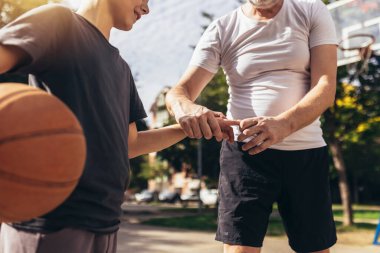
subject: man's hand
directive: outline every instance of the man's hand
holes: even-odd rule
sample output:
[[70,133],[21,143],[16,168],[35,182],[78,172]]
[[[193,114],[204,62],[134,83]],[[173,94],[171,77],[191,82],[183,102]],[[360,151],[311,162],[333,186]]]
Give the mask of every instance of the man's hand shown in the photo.
[[239,120],[231,120],[223,118],[217,118],[219,125],[223,134],[223,138],[231,143],[235,142],[234,141],[234,134],[232,126],[239,126],[240,122]]
[[252,140],[243,145],[242,149],[245,151],[249,151],[249,155],[254,155],[259,153],[265,150],[271,146],[281,141],[286,137],[291,134],[291,128],[288,122],[284,119],[280,119],[276,117],[256,117],[252,118],[245,119],[240,122],[240,127],[241,135],[238,137],[238,141],[243,141],[249,138]]
[[191,110],[192,108],[193,113],[182,116],[177,119],[178,123],[180,124],[187,136],[191,138],[195,138],[199,139],[203,137],[209,140],[214,136],[219,143],[223,138],[233,142],[233,134],[232,125],[239,125],[239,121],[227,120],[223,113],[210,110],[203,106],[193,104]]
[[206,86],[213,78],[214,74],[200,67],[190,67],[183,76],[177,85],[176,85],[167,93],[166,102],[169,112],[174,116],[176,120],[181,126],[187,136],[191,138],[202,138],[211,139],[214,135],[217,141],[228,139],[229,141],[233,141],[233,137],[232,125],[239,125],[239,121],[227,120],[223,113],[213,111],[203,106],[195,104],[194,102]]

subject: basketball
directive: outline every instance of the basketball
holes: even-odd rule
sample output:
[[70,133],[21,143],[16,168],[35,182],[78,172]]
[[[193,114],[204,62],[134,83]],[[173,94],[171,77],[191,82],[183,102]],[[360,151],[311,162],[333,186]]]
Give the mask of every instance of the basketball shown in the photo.
[[21,84],[12,83],[0,84],[0,222],[6,222],[23,221],[43,215],[57,207],[68,197],[75,187],[83,171],[86,153],[85,138],[81,127],[75,116],[65,104],[55,97],[41,90]]

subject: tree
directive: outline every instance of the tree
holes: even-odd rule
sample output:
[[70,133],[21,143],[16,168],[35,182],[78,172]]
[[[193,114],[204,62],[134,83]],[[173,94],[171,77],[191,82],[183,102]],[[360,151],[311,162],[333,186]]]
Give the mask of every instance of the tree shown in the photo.
[[49,3],[54,2],[59,2],[59,0],[4,0],[0,1],[0,27],[2,27],[27,11],[39,6]]
[[[214,111],[226,112],[227,108],[228,94],[228,88],[225,76],[222,70],[219,70],[212,80],[202,92],[196,103],[200,104]],[[161,160],[167,160],[171,166],[180,171],[183,162],[190,164],[192,168],[197,168],[197,149],[199,144],[199,140],[186,138],[186,139],[171,147],[157,153]],[[206,176],[215,184],[218,178],[220,169],[219,162],[221,144],[214,139],[210,140],[202,141],[202,154],[203,175]],[[167,124],[169,125],[175,123],[173,118]]]
[[[210,179],[210,181],[215,183],[218,178],[220,169],[219,162],[221,143],[219,143],[214,139],[206,141],[191,139],[187,138],[172,147],[157,153],[161,159],[166,160],[178,171],[181,169],[183,162],[190,164],[192,168],[197,168],[197,157],[198,153],[197,150],[199,145],[201,146],[202,150],[202,174]],[[215,75],[212,80],[201,93],[196,102],[212,110],[225,113],[227,109],[228,93],[228,87],[225,76],[221,68]],[[214,15],[206,12],[202,12],[201,15],[205,19],[207,24],[202,26],[204,31],[208,25],[214,19]],[[172,118],[168,123],[168,125],[176,123]],[[243,0],[238,0],[241,4]],[[193,45],[191,48],[195,48]]]
[[[368,188],[372,186],[371,191],[380,194],[378,187],[380,180],[380,95],[380,57],[373,55],[367,72],[360,75],[354,83],[348,82],[349,76],[346,68],[341,66],[338,70],[337,89],[336,100],[334,106],[327,110],[321,119],[326,141],[329,145],[332,159],[332,166],[331,175],[338,178],[339,184],[340,197],[344,208],[344,226],[353,224],[350,184],[353,185],[354,199],[358,200],[358,185],[364,185]],[[226,82],[223,74],[220,70],[212,81],[202,93],[202,97],[198,102],[213,110],[225,112],[228,95]],[[187,139],[160,154],[162,158],[167,159],[178,168],[182,158],[187,161],[195,168],[197,141]],[[202,143],[203,154],[204,174],[216,179],[219,168],[219,154],[220,144],[213,140]],[[214,17],[203,12],[202,16],[210,20]]]
[[[341,198],[344,210],[344,220],[343,224],[348,226],[353,224],[352,204],[352,199],[349,185],[348,170],[347,165],[348,155],[355,159],[361,160],[356,154],[352,154],[352,149],[356,147],[363,147],[363,151],[369,146],[374,148],[374,150],[367,150],[367,154],[363,153],[361,154],[368,157],[368,153],[379,152],[379,148],[376,141],[380,134],[380,70],[379,65],[380,61],[380,57],[373,55],[369,64],[368,71],[359,75],[354,84],[346,82],[350,79],[346,68],[342,67],[338,69],[338,81],[336,98],[334,106],[325,112],[323,119],[323,127],[326,139],[329,145],[334,165],[339,177],[339,186]],[[355,170],[360,170],[360,165],[356,164]],[[359,65],[364,63],[358,63]]]
[[147,163],[142,164],[142,169],[140,173],[139,172],[138,177],[145,180],[154,179],[160,179],[162,183],[164,178],[164,177],[168,177],[171,173],[171,170],[169,166],[167,161],[162,161],[158,160],[160,161],[156,161],[154,165],[149,165],[151,164]]

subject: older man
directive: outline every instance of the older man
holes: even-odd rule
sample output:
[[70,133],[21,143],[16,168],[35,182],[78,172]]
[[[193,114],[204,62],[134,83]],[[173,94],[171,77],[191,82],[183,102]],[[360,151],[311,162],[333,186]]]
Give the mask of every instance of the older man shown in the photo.
[[336,243],[335,225],[332,214],[328,175],[328,155],[319,120],[320,115],[334,102],[336,83],[336,39],[333,22],[325,5],[319,0],[250,0],[237,9],[213,22],[204,33],[196,48],[189,68],[177,85],[169,93],[167,99],[168,107],[181,125],[189,137],[198,138],[204,137],[208,139],[215,136],[218,140],[222,139],[223,131],[216,123],[216,113],[206,108],[193,103],[221,66],[224,70],[229,85],[228,118],[241,121],[240,128],[235,128],[235,143],[224,142],[221,153],[221,168],[219,186],[220,199],[217,234],[216,239],[224,243],[224,253],[259,253],[265,235],[273,203],[277,202],[289,239],[290,246],[297,252],[329,252],[329,248]]

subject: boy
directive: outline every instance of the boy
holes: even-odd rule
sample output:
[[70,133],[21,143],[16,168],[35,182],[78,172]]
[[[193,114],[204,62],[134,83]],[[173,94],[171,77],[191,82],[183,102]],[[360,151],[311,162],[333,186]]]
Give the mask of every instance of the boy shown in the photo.
[[146,117],[129,66],[121,57],[118,50],[108,42],[112,27],[127,31],[144,15],[149,13],[148,0],[85,0],[76,14],[61,5],[49,5],[37,8],[23,15],[0,30],[0,73],[15,72],[30,74],[32,84],[50,91],[68,105],[82,124],[87,142],[87,158],[84,172],[78,186],[69,198],[60,206],[44,216],[25,222],[2,225],[0,237],[0,252],[5,253],[54,252],[59,253],[116,252],[116,234],[120,221],[123,194],[127,186],[129,171],[129,158],[166,148],[185,137],[184,133],[178,125],[142,132],[137,132],[135,121]]

